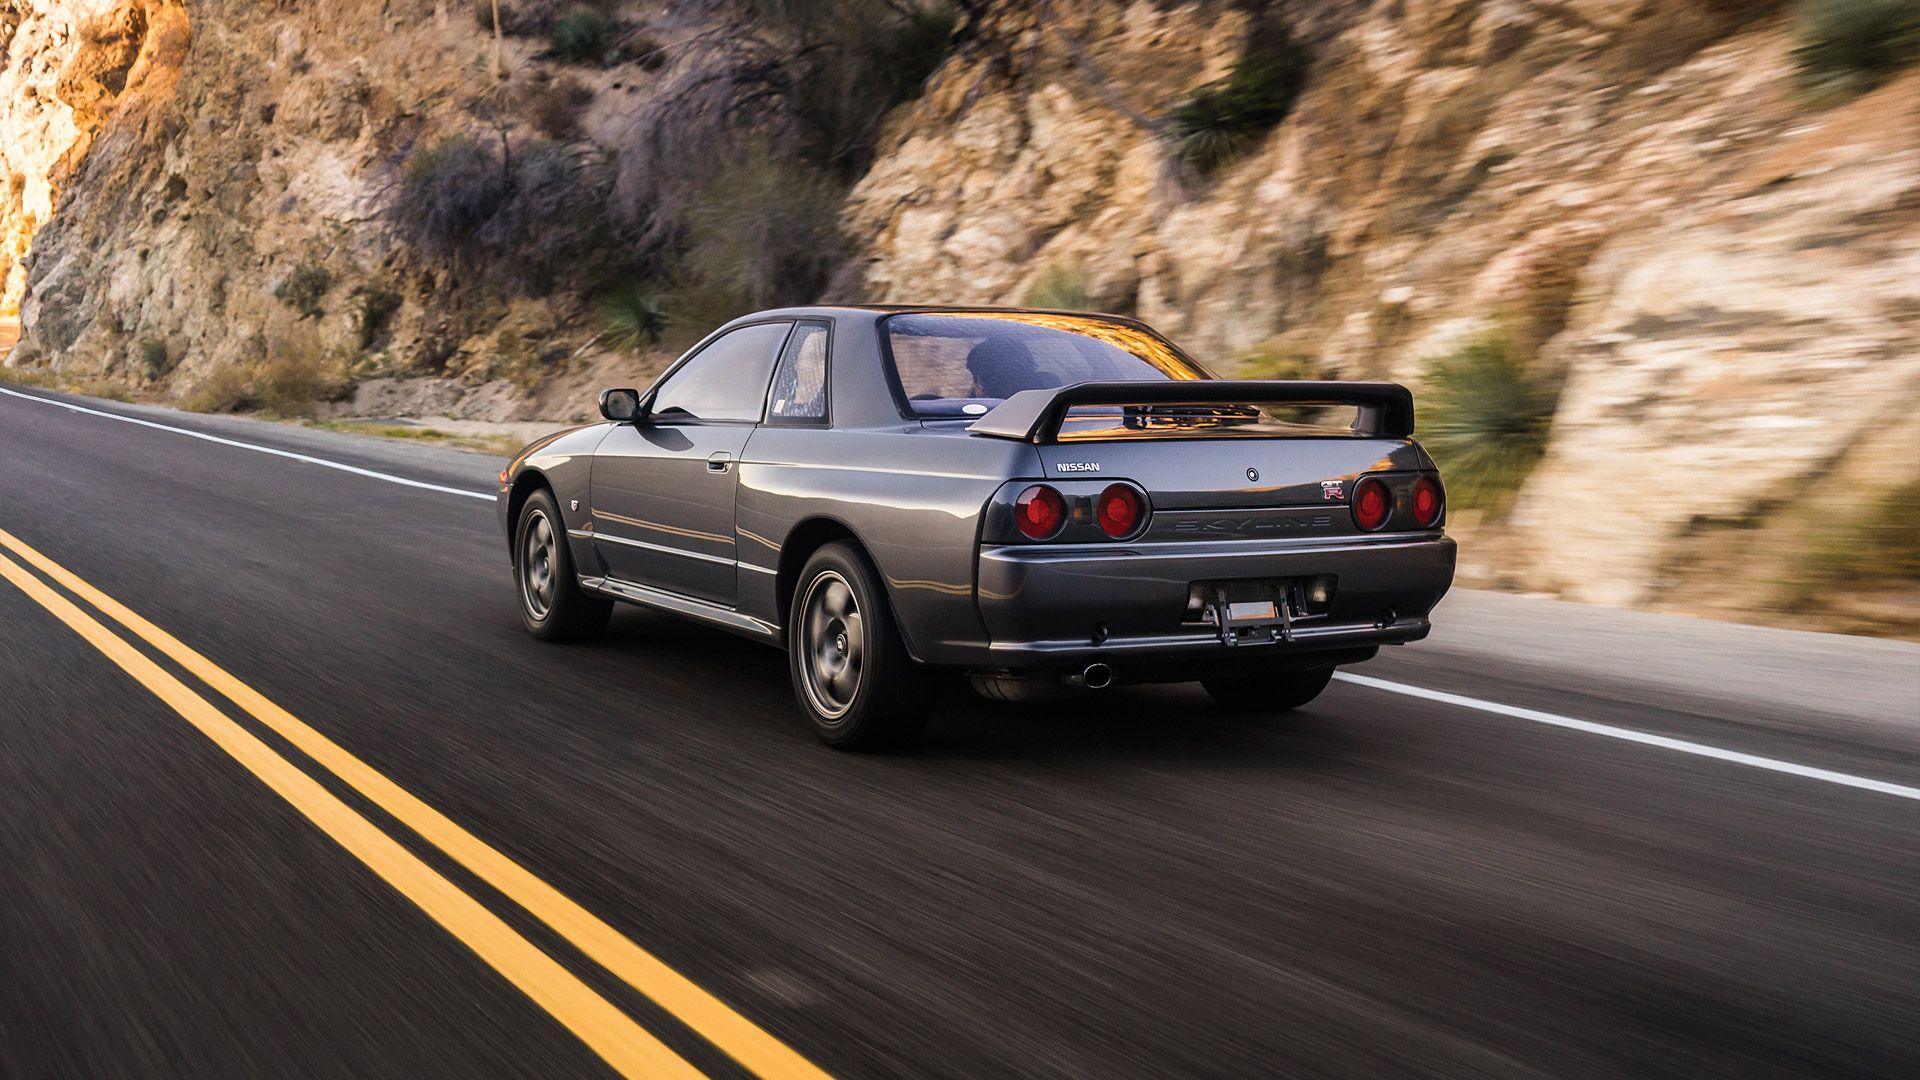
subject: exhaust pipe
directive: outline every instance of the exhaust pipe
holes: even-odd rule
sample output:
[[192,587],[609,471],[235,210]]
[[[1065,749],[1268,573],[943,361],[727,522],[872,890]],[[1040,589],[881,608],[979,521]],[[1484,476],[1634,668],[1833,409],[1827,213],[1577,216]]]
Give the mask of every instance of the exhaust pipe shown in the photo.
[[1099,662],[1086,664],[1080,671],[1067,673],[1063,679],[1069,686],[1091,690],[1103,689],[1111,685],[1113,680],[1113,671],[1109,665]]

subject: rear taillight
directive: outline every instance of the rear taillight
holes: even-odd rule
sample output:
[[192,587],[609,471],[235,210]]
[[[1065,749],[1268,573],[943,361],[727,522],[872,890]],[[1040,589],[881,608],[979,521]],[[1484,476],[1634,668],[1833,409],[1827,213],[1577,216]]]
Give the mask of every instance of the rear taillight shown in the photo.
[[1413,487],[1410,501],[1413,518],[1420,528],[1432,528],[1440,519],[1444,505],[1444,495],[1438,481],[1430,477],[1421,477]]
[[1058,534],[1065,522],[1067,513],[1066,503],[1059,491],[1047,485],[1033,485],[1021,492],[1015,503],[1015,519],[1020,532],[1032,540],[1047,540]]
[[1385,525],[1391,513],[1392,499],[1385,484],[1379,479],[1370,477],[1361,480],[1353,489],[1351,508],[1356,525],[1364,531],[1376,531]]
[[1096,520],[1102,530],[1110,537],[1120,539],[1132,536],[1139,528],[1145,515],[1144,499],[1134,488],[1125,484],[1114,484],[1107,487],[1098,497],[1096,509]]

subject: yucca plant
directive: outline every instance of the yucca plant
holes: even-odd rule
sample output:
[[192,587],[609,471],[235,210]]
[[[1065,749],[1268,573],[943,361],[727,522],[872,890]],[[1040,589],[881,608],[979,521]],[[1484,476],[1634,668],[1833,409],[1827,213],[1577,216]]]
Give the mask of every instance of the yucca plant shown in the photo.
[[1188,169],[1204,178],[1251,151],[1267,133],[1284,120],[1305,85],[1309,61],[1306,51],[1283,36],[1276,41],[1257,45],[1241,58],[1226,77],[1200,89],[1170,112],[1167,120],[1176,158]]
[[616,350],[631,351],[658,343],[667,326],[666,314],[658,297],[653,291],[636,285],[613,289],[601,298],[600,305],[603,327],[601,340]]
[[1471,343],[1436,362],[1429,372],[1417,436],[1440,465],[1451,502],[1460,507],[1500,511],[1544,453],[1550,422],[1558,400],[1558,386],[1552,380],[1529,369],[1504,338],[1490,337]]
[[1814,90],[1836,93],[1857,93],[1872,89],[1892,77],[1899,69],[1920,59],[1920,3],[1915,0],[1802,0],[1796,11],[1795,32],[1800,44],[1793,51],[1803,82]]
[[555,19],[549,34],[550,53],[556,60],[576,64],[599,64],[604,62],[612,47],[616,27],[614,21],[606,14],[592,7],[575,6]]

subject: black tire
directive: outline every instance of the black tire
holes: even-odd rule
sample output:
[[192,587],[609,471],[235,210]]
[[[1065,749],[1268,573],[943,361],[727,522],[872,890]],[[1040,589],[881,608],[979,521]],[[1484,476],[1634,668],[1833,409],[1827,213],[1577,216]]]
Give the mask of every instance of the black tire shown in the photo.
[[611,600],[586,593],[579,587],[566,537],[564,522],[551,493],[543,489],[532,494],[521,508],[514,532],[513,563],[516,596],[525,629],[539,639],[552,642],[585,640],[604,630],[614,605]]
[[843,750],[869,750],[901,745],[915,738],[928,720],[929,702],[915,698],[921,679],[901,640],[879,576],[862,553],[845,541],[823,545],[807,562],[796,581],[788,615],[787,636],[790,672],[798,705],[822,742]]
[[1275,713],[1299,708],[1311,702],[1329,685],[1334,669],[1327,667],[1293,671],[1285,671],[1244,678],[1220,678],[1203,680],[1201,684],[1220,706],[1237,711],[1256,713]]

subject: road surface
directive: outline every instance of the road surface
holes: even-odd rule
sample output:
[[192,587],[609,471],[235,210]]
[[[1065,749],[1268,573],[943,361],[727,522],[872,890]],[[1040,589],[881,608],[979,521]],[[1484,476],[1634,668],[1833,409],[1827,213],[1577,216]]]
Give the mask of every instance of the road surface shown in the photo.
[[913,751],[854,757],[817,746],[793,712],[783,656],[750,642],[629,610],[596,645],[543,646],[519,630],[489,493],[497,460],[376,440],[60,397],[0,392],[0,1056],[7,1077],[830,1075],[855,1077],[1920,1075],[1920,649],[1460,592],[1443,604],[1432,641],[1388,652],[1291,719],[1222,714],[1190,687],[1111,691],[1065,706],[1013,708],[953,698]]

